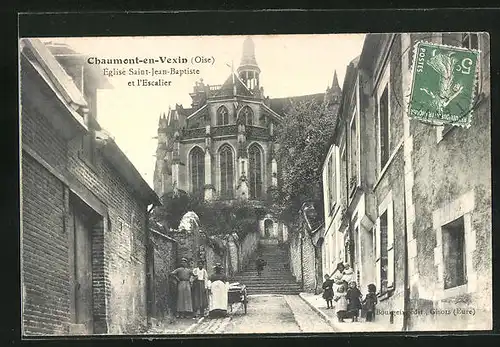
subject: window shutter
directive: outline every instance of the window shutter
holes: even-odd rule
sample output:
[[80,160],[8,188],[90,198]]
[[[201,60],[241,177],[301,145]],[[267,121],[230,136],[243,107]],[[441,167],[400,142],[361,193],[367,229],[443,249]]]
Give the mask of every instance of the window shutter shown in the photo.
[[374,242],[375,244],[375,252],[376,272],[376,281],[378,290],[380,293],[381,283],[381,265],[380,238],[380,221],[381,220],[377,219],[375,225],[375,234],[374,232],[375,238]]
[[395,266],[394,251],[394,232],[393,225],[394,227],[393,220],[393,202],[391,201],[388,206],[387,213],[388,220],[387,237],[388,240],[387,245],[388,261],[387,284],[388,289],[394,287]]

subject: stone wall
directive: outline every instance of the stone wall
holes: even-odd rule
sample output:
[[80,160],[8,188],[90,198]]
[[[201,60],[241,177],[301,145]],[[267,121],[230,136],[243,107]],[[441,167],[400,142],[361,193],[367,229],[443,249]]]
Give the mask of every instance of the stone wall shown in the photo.
[[288,242],[290,261],[290,270],[295,277],[297,282],[301,283],[304,291],[309,292],[317,292],[322,283],[318,282],[318,262],[321,262],[321,253],[316,251],[311,238],[309,234],[305,231],[302,239],[298,231],[295,230],[289,234],[289,244]]
[[169,273],[173,271],[176,267],[177,259],[177,247],[178,243],[173,239],[168,237],[161,233],[153,230],[150,235],[152,240],[154,252],[154,286],[155,298],[154,302],[155,308],[155,317],[161,325],[171,313],[174,306],[173,298],[175,297],[170,291],[170,282]]
[[290,269],[295,278],[297,282],[302,283],[302,276],[301,253],[301,241],[300,237],[297,233],[292,230],[289,236],[289,240],[288,244],[289,250],[289,257]]
[[240,242],[239,251],[239,263],[240,265],[238,271],[242,271],[247,265],[252,255],[256,250],[258,246],[259,239],[259,235],[258,231],[253,233],[250,233],[246,235],[244,239]]

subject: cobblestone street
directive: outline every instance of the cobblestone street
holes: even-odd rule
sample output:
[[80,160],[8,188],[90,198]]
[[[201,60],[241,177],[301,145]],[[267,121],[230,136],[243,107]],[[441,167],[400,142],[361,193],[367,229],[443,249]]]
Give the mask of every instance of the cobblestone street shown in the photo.
[[246,316],[242,307],[236,308],[229,317],[221,319],[205,319],[193,329],[186,331],[187,334],[227,334],[250,333],[290,333],[313,332],[332,332],[333,328],[321,318],[298,296],[292,295],[288,296],[266,295],[261,296],[253,296],[249,298],[248,309]]

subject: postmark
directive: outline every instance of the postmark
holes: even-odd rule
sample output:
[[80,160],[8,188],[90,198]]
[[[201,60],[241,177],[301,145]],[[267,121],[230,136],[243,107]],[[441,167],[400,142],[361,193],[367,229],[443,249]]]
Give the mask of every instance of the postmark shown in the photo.
[[472,119],[473,106],[477,90],[479,68],[478,64],[480,51],[458,47],[421,41],[415,44],[412,74],[411,89],[408,114],[410,118],[436,125],[449,124],[469,128]]

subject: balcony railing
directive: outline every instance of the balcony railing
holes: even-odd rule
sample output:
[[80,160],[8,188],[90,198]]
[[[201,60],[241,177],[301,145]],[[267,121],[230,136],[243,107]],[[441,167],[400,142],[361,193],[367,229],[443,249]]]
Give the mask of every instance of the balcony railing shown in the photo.
[[182,137],[185,138],[200,138],[204,137],[206,132],[206,128],[204,127],[202,128],[197,128],[187,129],[183,129],[182,133]]
[[212,136],[219,136],[232,135],[236,135],[238,130],[237,125],[223,125],[225,126],[220,126],[212,127]]
[[246,132],[248,137],[252,137],[267,138],[265,139],[269,138],[269,131],[267,128],[255,126],[246,126]]

